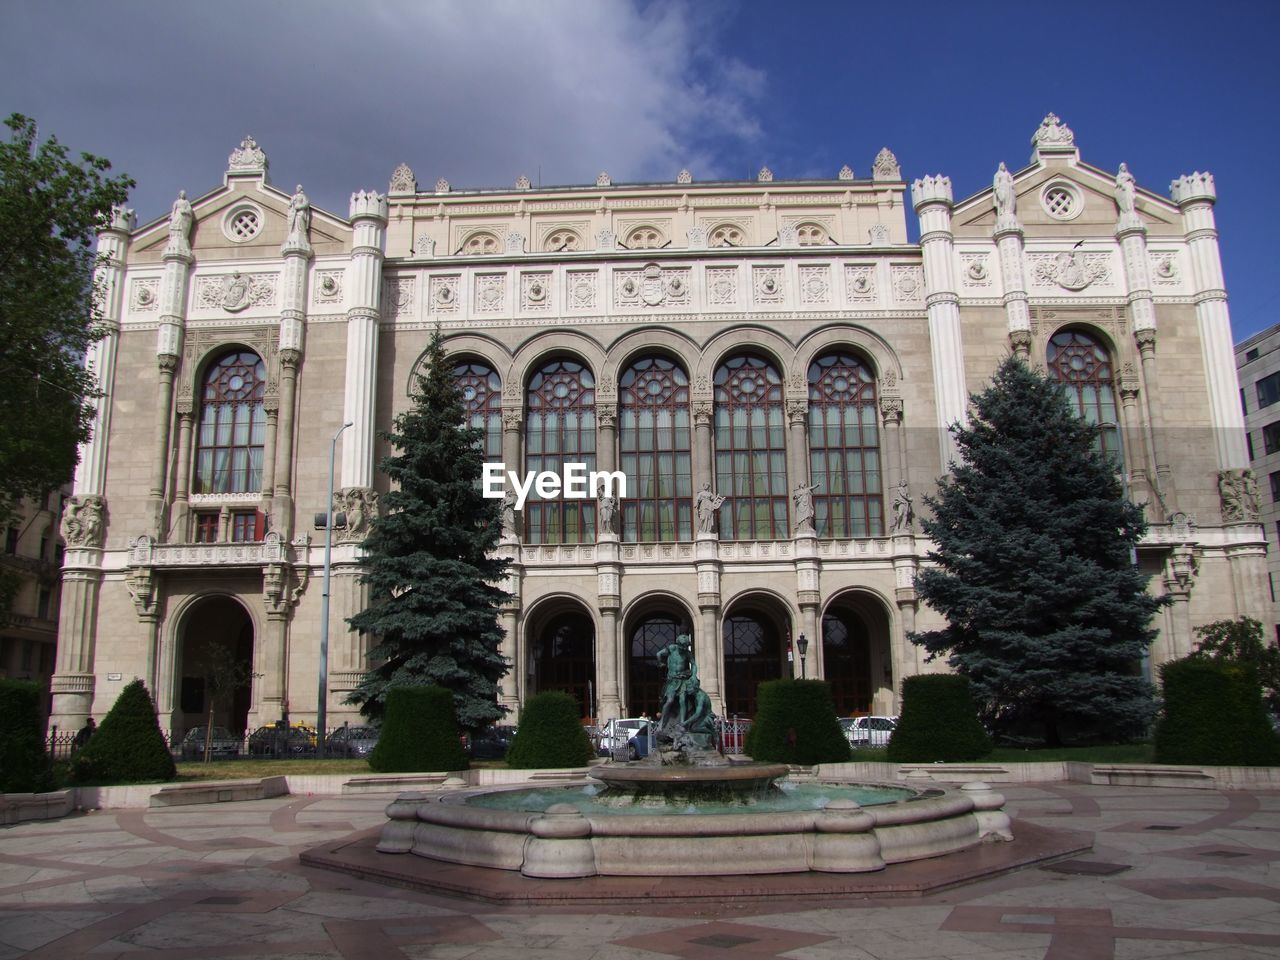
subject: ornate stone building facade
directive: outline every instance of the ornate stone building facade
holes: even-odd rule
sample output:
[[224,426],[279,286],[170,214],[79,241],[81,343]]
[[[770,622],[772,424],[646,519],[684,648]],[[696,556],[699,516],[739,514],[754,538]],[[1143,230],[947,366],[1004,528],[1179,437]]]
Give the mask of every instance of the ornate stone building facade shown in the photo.
[[[698,182],[685,170],[672,183],[535,188],[522,176],[511,189],[455,192],[443,178],[428,190],[401,164],[386,193],[358,191],[343,216],[269,185],[266,157],[251,139],[232,154],[223,185],[139,229],[124,210],[103,234],[107,334],[89,358],[106,391],[72,499],[93,521],[67,542],[61,645],[53,685],[57,723],[71,727],[111,706],[123,677],[147,680],[166,724],[182,729],[210,707],[202,679],[218,648],[253,665],[254,681],[235,703],[213,705],[231,726],[316,716],[323,550],[309,518],[326,507],[330,444],[338,456],[334,499],[352,522],[335,536],[327,709],[331,720],[351,715],[342,702],[362,671],[369,642],[344,626],[362,605],[361,540],[386,484],[374,466],[435,325],[443,329],[472,422],[484,428],[489,458],[521,473],[577,462],[628,476],[621,502],[535,498],[507,515],[502,550],[512,558],[502,699],[513,707],[538,689],[568,688],[599,718],[656,709],[660,680],[653,655],[683,622],[692,625],[703,686],[718,712],[752,713],[757,681],[800,672],[831,680],[840,711],[892,711],[900,678],[928,668],[906,634],[939,624],[912,589],[929,548],[915,514],[955,453],[947,430],[1011,350],[1063,378],[1083,415],[1096,419],[1152,523],[1137,559],[1174,601],[1162,614],[1153,662],[1188,652],[1194,624],[1246,612],[1268,620],[1265,549],[1248,462],[1213,218],[1214,180],[1198,172],[1175,181],[1169,198],[1081,162],[1071,131],[1051,114],[1035,132],[1031,162],[1015,172],[999,164],[990,189],[957,201],[945,175],[906,182],[887,148],[861,178],[846,166],[833,180]],[[919,216],[920,241],[908,236],[908,210]]]

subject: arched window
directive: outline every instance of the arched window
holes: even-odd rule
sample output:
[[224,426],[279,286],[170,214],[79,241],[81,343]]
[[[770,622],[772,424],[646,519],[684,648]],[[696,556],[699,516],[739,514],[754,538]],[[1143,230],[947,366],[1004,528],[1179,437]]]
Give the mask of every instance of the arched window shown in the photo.
[[788,539],[787,485],[783,388],[782,378],[774,366],[762,358],[748,355],[732,358],[717,369],[714,380],[715,400],[716,493],[727,498],[721,510],[720,535],[722,539],[763,540]]
[[677,364],[657,356],[639,360],[628,368],[619,381],[620,401],[620,423],[619,442],[620,468],[629,481],[628,496],[622,503],[622,537],[628,541],[667,541],[692,539],[692,500],[691,453],[687,375]]
[[868,366],[850,354],[835,351],[818,358],[809,367],[809,418],[810,482],[819,484],[814,496],[815,525],[819,538],[844,539],[883,535],[883,505],[877,423],[876,382]]
[[662,694],[666,672],[657,659],[657,653],[678,637],[681,620],[669,614],[655,614],[635,624],[629,633],[629,656],[627,686],[627,708],[631,716],[643,714],[657,717],[662,705]]
[[625,241],[626,248],[634,250],[643,249],[655,249],[661,247],[663,243],[662,235],[656,228],[649,226],[642,226],[629,231]]
[[809,222],[800,224],[796,226],[798,244],[802,246],[818,246],[828,244],[828,231],[821,225]]
[[[562,477],[567,463],[584,464],[588,474],[596,469],[595,388],[592,372],[573,360],[556,360],[544,365],[531,378],[527,393],[527,411],[525,441],[525,469],[537,473],[545,470]],[[595,502],[594,498],[568,499],[562,496],[544,501],[532,490],[525,503],[526,543],[594,543],[595,535]]]
[[1113,364],[1109,353],[1098,339],[1080,330],[1063,330],[1052,336],[1047,349],[1047,365],[1051,376],[1062,384],[1077,414],[1101,428],[1099,440],[1102,452],[1118,464],[1124,461],[1119,435],[1113,376]]
[[212,364],[205,373],[201,395],[200,421],[197,444],[194,493],[256,493],[261,491],[265,425],[264,396],[266,380],[264,363],[257,354],[249,351],[230,352]]
[[722,625],[722,638],[724,658],[724,701],[727,715],[754,716],[757,704],[757,690],[759,683],[782,678],[783,649],[790,649],[790,637],[784,635],[777,622],[763,610],[751,608],[736,610],[724,618]]
[[497,236],[487,231],[472,233],[465,241],[462,250],[463,255],[490,255],[500,253],[501,245]]
[[837,714],[846,715],[870,712],[872,701],[870,647],[868,630],[861,617],[851,611],[840,609],[824,615],[822,623],[824,678],[830,685]]
[[467,426],[483,430],[482,451],[488,461],[498,461],[502,460],[502,414],[500,377],[492,368],[481,362],[460,362],[454,369],[454,377],[459,387],[466,416],[465,422]]
[[745,236],[742,230],[738,225],[729,223],[717,226],[711,232],[708,239],[708,246],[713,247],[739,247],[745,243]]
[[593,714],[592,694],[595,675],[594,652],[594,629],[591,619],[583,613],[574,611],[559,614],[548,621],[538,630],[531,646],[532,689],[534,693],[555,690],[567,692],[579,702],[580,716],[587,717]]
[[547,238],[545,245],[545,249],[550,252],[575,252],[581,250],[581,240],[576,231],[569,229],[560,229],[551,233]]

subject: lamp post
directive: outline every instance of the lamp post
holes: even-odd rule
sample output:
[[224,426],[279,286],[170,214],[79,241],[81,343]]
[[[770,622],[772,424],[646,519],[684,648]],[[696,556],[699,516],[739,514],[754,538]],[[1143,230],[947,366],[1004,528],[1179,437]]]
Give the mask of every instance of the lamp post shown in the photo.
[[328,652],[332,534],[334,518],[333,496],[336,444],[341,434],[354,423],[346,422],[333,434],[329,463],[327,501],[325,519],[325,536],[321,608],[317,719],[317,754],[323,757],[325,750],[325,736],[327,717]]
[[797,646],[801,661],[801,673],[802,679],[805,679],[805,668],[806,656],[808,645],[808,639],[802,631],[797,639]]

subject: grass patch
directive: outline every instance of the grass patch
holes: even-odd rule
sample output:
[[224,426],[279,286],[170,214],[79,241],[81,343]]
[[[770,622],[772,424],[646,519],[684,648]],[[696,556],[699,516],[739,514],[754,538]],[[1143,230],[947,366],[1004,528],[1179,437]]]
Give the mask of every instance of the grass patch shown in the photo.
[[338,758],[334,759],[247,760],[214,761],[206,764],[198,761],[182,762],[177,763],[179,780],[186,781],[235,779],[256,779],[269,776],[288,775],[352,775],[373,773],[364,758]]
[[[1052,748],[1028,748],[1006,747],[997,748],[988,755],[972,762],[1003,764],[1048,761],[1074,761],[1096,763],[1153,763],[1153,746],[1149,743],[1106,745]],[[856,762],[887,762],[887,747],[863,747],[852,750],[852,760]]]

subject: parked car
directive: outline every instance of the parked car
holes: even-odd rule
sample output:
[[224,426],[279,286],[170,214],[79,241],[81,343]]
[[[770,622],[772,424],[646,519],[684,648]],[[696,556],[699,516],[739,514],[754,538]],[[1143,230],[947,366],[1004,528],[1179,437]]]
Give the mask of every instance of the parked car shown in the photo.
[[612,756],[615,751],[625,750],[630,739],[640,727],[647,723],[646,718],[619,718],[608,721],[602,729],[598,745],[598,753],[602,756]]
[[897,717],[881,716],[864,716],[860,717],[840,718],[840,724],[851,746],[858,747],[872,746],[879,747],[887,745],[896,726]]
[[648,756],[650,751],[650,732],[651,722],[645,721],[630,738],[627,743],[627,760],[634,761]]
[[[212,736],[208,738],[208,753],[211,759],[230,759],[239,758],[241,751],[241,738],[234,736],[226,727],[216,726],[212,728]],[[190,729],[182,740],[180,748],[181,757],[185,760],[203,760],[206,754],[206,736],[209,732],[207,727],[202,726]]]
[[505,757],[517,731],[515,726],[496,725],[486,728],[470,738],[468,746],[468,755],[475,759],[501,759]]
[[342,726],[326,738],[326,753],[330,756],[359,757],[367,757],[378,743],[379,733],[378,728],[367,726]]
[[251,756],[284,758],[314,754],[316,747],[314,731],[298,725],[286,726],[281,722],[274,725],[261,727],[254,731],[248,739],[248,751]]

